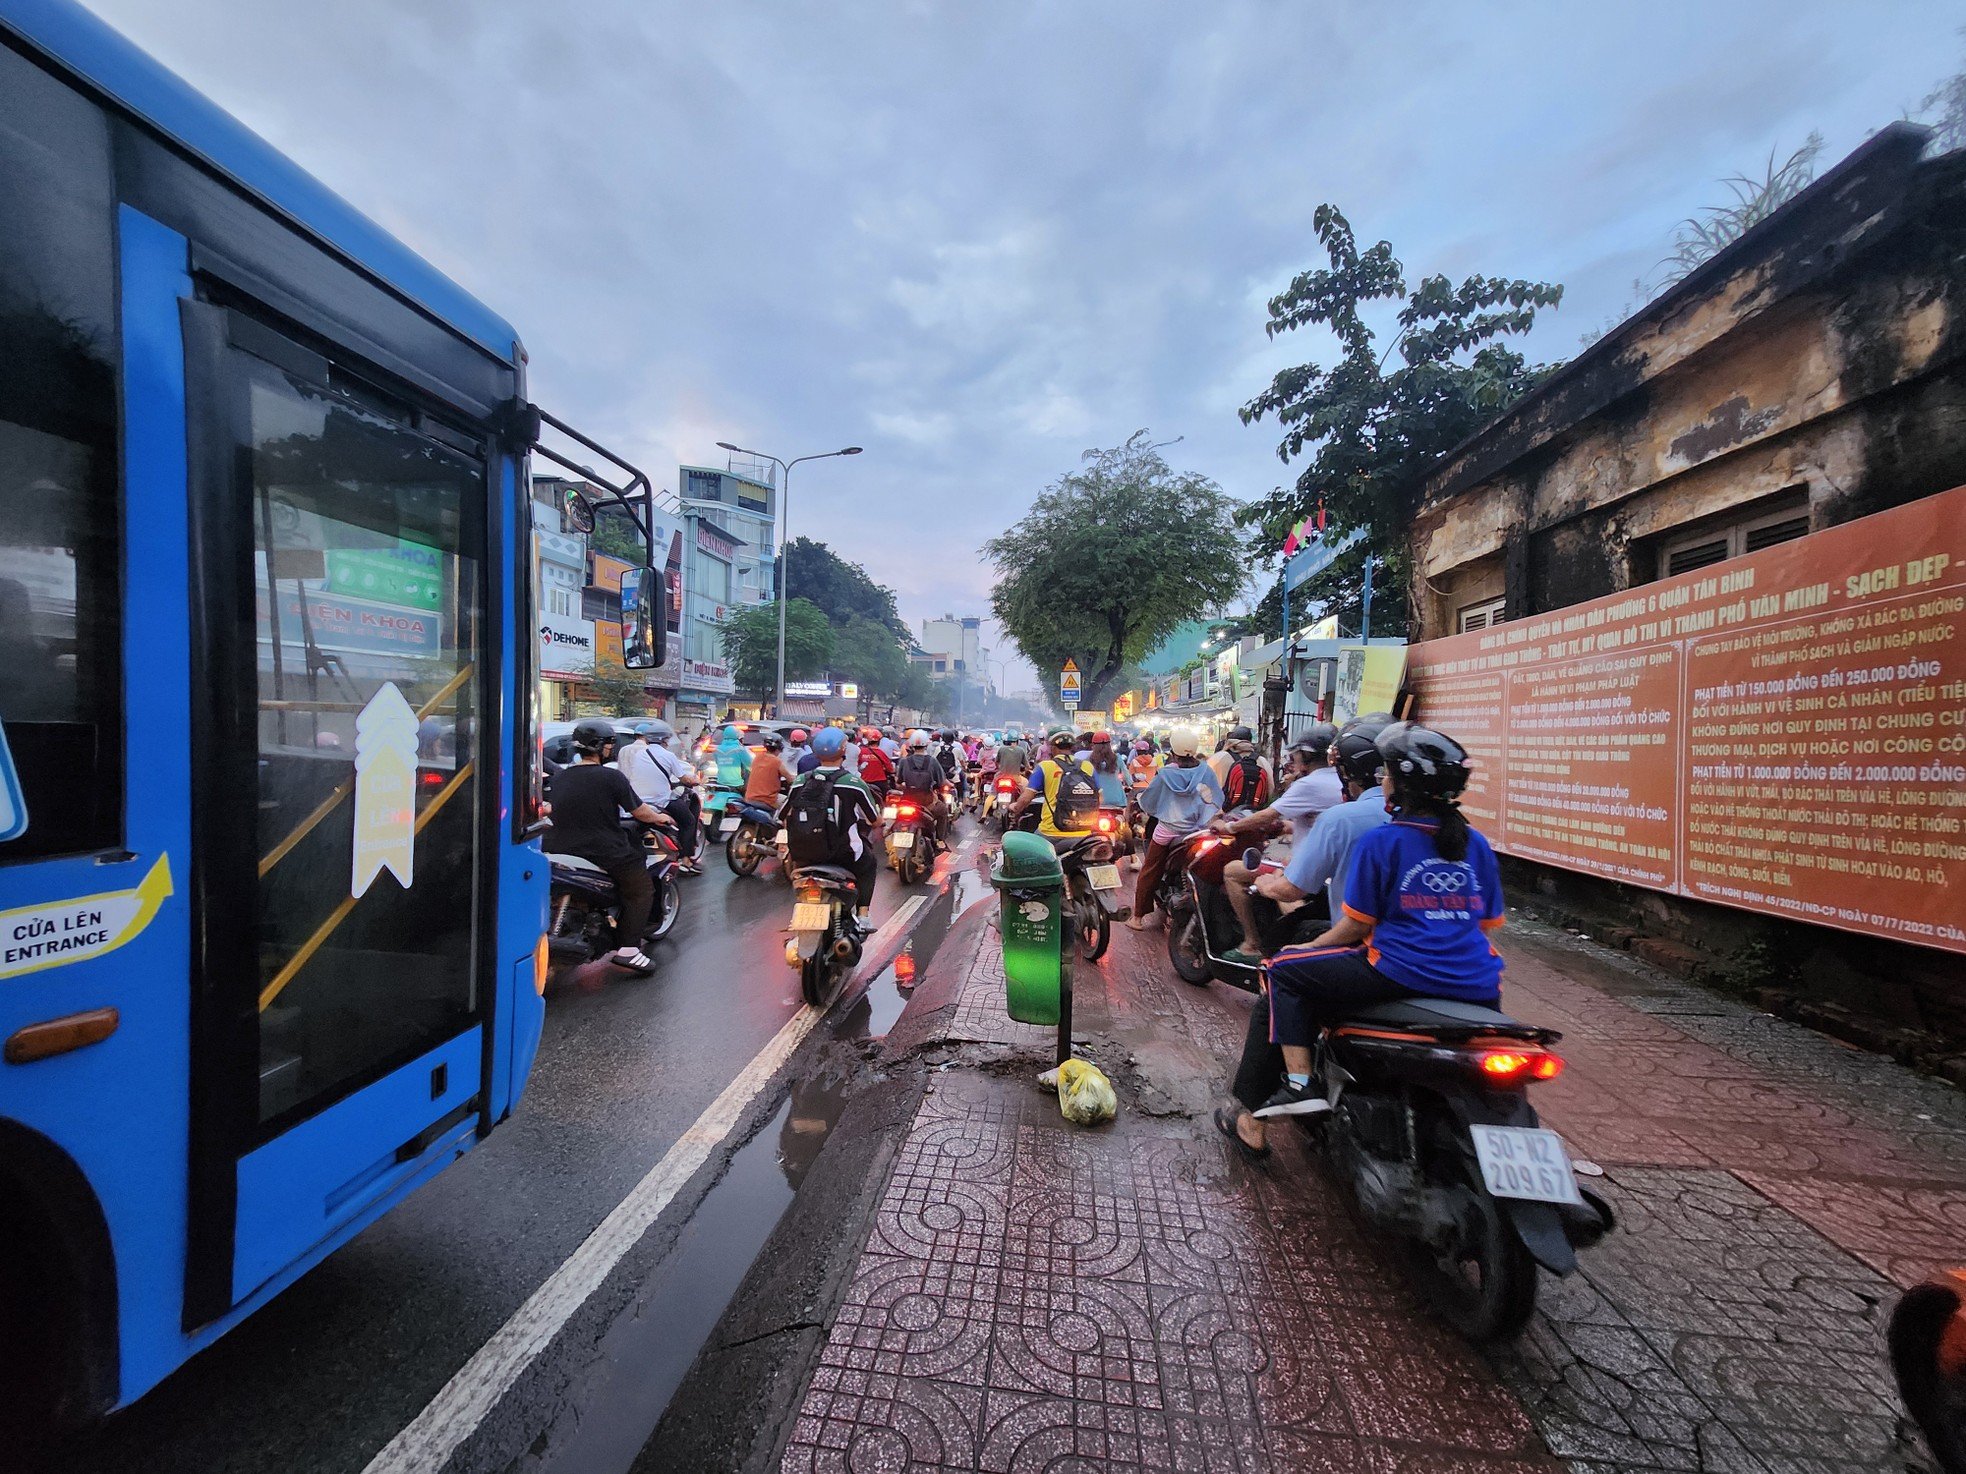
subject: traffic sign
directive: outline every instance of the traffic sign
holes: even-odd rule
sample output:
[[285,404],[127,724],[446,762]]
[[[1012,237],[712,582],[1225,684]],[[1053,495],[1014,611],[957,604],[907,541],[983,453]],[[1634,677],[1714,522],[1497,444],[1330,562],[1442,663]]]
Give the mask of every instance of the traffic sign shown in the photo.
[[1060,694],[1061,704],[1069,708],[1075,708],[1079,703],[1082,689],[1081,676],[1078,668],[1073,660],[1067,659],[1062,668],[1060,678]]

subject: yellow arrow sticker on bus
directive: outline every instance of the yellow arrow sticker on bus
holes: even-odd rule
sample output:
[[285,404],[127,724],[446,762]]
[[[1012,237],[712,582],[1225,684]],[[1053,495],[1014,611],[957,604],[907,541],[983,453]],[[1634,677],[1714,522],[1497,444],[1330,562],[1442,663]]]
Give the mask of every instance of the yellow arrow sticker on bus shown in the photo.
[[144,930],[173,891],[168,855],[161,855],[137,888],[0,912],[0,979],[97,957],[121,947]]

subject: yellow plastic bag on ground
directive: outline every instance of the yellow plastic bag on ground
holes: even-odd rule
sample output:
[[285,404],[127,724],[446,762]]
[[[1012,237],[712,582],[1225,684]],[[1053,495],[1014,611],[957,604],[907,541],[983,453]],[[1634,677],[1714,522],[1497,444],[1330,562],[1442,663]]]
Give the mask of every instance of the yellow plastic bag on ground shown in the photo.
[[1041,1084],[1056,1086],[1062,1114],[1072,1123],[1087,1126],[1096,1125],[1114,1118],[1117,1110],[1116,1095],[1108,1078],[1095,1066],[1085,1061],[1073,1058],[1039,1077]]

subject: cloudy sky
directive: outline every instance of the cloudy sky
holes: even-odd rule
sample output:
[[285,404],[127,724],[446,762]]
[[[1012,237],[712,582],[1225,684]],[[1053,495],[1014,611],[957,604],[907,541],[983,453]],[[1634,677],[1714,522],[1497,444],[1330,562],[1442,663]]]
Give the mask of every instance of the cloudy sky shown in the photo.
[[792,532],[819,535],[899,591],[904,616],[985,612],[991,573],[976,550],[1084,450],[1150,426],[1174,460],[1250,497],[1287,479],[1268,427],[1243,428],[1235,412],[1280,367],[1323,350],[1304,335],[1266,342],[1263,302],[1315,258],[1312,211],[1335,201],[1366,241],[1388,237],[1410,272],[1518,274],[1566,283],[1565,304],[1529,346],[1544,359],[1574,354],[1581,333],[1617,320],[1668,247],[1674,221],[1723,195],[1715,181],[1822,131],[1830,163],[1964,65],[1957,0],[1649,0],[1643,4],[1334,3],[1330,0],[698,0],[90,0],[99,13],[514,322],[531,352],[533,397],[673,484],[678,462],[721,464],[720,439],[790,456],[857,443],[865,455],[800,468],[793,485]]

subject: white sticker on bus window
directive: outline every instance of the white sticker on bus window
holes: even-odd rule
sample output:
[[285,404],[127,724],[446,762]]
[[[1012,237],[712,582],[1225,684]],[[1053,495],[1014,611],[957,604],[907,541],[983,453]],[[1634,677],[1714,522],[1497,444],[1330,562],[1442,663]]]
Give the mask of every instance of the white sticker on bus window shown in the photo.
[[28,812],[15,767],[5,735],[4,724],[0,724],[0,842],[16,839],[28,829]]
[[173,891],[167,854],[162,855],[136,888],[0,912],[0,977],[9,977],[93,958],[123,946],[144,930]]
[[418,725],[415,712],[394,683],[384,682],[356,719],[354,821],[351,897],[359,898],[385,867],[406,890],[413,882]]

